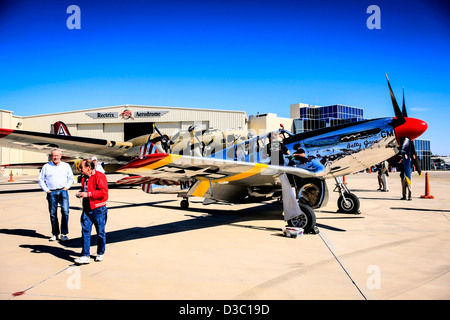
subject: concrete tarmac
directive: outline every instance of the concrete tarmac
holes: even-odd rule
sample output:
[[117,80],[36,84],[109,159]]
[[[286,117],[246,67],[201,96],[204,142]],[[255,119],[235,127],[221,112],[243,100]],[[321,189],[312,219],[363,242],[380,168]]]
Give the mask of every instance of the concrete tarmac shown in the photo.
[[[320,234],[303,236],[295,239],[283,236],[281,229],[285,224],[282,218],[282,206],[275,201],[234,205],[220,204],[202,205],[202,198],[191,198],[189,210],[180,209],[180,198],[172,194],[146,194],[137,187],[111,187],[108,204],[107,243],[104,261],[76,267],[73,261],[81,253],[81,202],[75,196],[80,184],[75,184],[69,192],[70,197],[69,242],[50,242],[50,223],[45,194],[38,188],[37,177],[29,176],[14,177],[15,182],[8,182],[9,177],[0,177],[0,296],[1,300],[84,299],[220,300],[259,300],[342,299],[346,300],[433,299],[445,300],[450,298],[450,172],[429,172],[430,192],[436,199],[420,199],[425,193],[425,174],[421,179],[415,172],[413,178],[413,201],[400,200],[401,190],[398,173],[391,173],[388,179],[390,192],[378,192],[377,174],[359,173],[346,176],[348,186],[361,200],[361,215],[336,213],[338,193],[334,192],[334,180],[328,180],[330,195],[328,206],[315,210]],[[96,252],[95,230],[90,254],[94,257]],[[108,180],[118,180],[113,174]]]

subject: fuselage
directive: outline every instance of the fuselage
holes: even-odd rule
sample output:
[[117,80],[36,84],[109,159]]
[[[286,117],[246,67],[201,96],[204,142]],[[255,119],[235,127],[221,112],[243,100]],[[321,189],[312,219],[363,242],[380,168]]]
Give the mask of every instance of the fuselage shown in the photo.
[[328,175],[333,176],[341,176],[360,171],[389,158],[397,154],[399,145],[397,141],[394,128],[391,124],[393,118],[381,118],[348,124],[317,131],[293,136],[291,141],[286,141],[289,149],[291,150],[295,143],[300,143],[305,151],[308,159],[312,160],[316,160],[323,164],[327,163],[331,163],[331,169]]
[[[321,166],[331,163],[331,170],[324,178],[340,176],[363,170],[382,161],[390,158],[398,153],[400,137],[398,133],[403,133],[411,129],[398,130],[399,126],[395,124],[395,118],[381,118],[340,125],[293,135],[289,134],[283,141],[291,156],[295,153],[294,146],[300,144],[301,148],[305,150],[305,156],[311,164],[306,164],[301,167],[313,171],[319,171]],[[205,156],[222,159],[269,164],[274,159],[269,156],[268,150],[272,133],[261,134],[245,141],[228,147],[213,154]],[[419,136],[426,129],[418,128],[415,135]],[[279,165],[289,165],[287,160]]]

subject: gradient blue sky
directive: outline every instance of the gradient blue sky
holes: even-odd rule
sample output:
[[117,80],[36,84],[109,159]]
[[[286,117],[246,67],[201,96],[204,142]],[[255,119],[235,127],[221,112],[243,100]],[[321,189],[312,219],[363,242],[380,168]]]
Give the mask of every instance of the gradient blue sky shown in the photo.
[[[363,107],[367,118],[394,116],[385,76],[387,72],[400,105],[404,85],[409,116],[425,120],[430,128],[421,138],[431,140],[432,153],[450,155],[450,133],[448,126],[450,115],[450,7],[446,1],[302,1],[291,0],[265,1],[111,1],[59,0],[31,1],[0,1],[0,109],[13,111],[15,115],[23,116],[127,104],[241,110],[249,115],[270,112],[289,118],[289,105],[300,102],[321,105],[340,104]],[[81,8],[81,30],[70,30],[66,27],[67,7],[74,4]],[[373,3],[381,8],[381,30],[369,30],[365,24],[370,15],[365,11]]]

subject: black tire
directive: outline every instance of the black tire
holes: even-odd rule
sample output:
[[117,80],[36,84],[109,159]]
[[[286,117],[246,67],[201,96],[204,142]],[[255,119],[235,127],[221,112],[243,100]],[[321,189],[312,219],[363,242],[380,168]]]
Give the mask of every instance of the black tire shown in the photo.
[[310,233],[318,233],[318,229],[316,227],[316,217],[314,212],[308,205],[302,204],[300,202],[299,206],[303,214],[299,216],[288,221],[288,225],[294,227],[303,228],[305,234]]
[[359,214],[360,203],[358,198],[355,194],[351,193],[344,193],[345,197],[347,201],[347,204],[342,196],[342,194],[339,198],[337,204],[338,204],[339,212],[346,213]]
[[189,201],[185,199],[181,201],[180,204],[181,208],[186,209],[189,207]]

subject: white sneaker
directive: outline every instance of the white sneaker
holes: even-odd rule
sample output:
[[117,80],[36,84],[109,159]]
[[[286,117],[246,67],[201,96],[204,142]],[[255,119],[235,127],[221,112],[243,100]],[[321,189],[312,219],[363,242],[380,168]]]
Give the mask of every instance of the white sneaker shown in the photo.
[[49,238],[49,241],[56,241],[57,237],[54,235],[53,234],[51,238]]
[[90,257],[88,256],[83,256],[74,260],[75,263],[80,265],[83,264],[89,264],[90,262]]
[[70,239],[66,236],[68,235],[61,235],[60,238],[61,241],[67,241]]
[[96,262],[102,262],[103,260],[103,255],[97,255],[95,259]]

